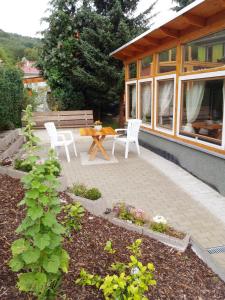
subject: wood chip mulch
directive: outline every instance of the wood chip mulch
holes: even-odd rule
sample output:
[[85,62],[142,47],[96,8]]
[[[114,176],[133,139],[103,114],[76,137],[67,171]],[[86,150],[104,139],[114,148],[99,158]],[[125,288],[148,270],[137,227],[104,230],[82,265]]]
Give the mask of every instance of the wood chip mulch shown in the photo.
[[[141,261],[144,263],[151,262],[155,264],[155,278],[157,282],[157,287],[151,287],[147,295],[148,298],[154,300],[162,299],[191,300],[225,300],[225,284],[189,249],[184,253],[180,253],[158,242],[151,239],[129,231],[112,224],[102,218],[94,216],[86,212],[83,221],[82,230],[78,233],[74,233],[72,242],[65,241],[65,247],[68,251],[70,255],[70,264],[69,273],[64,276],[58,299],[100,300],[104,298],[95,288],[89,287],[81,287],[73,284],[82,267],[93,273],[101,275],[106,275],[112,262],[127,262],[129,258],[129,251],[125,248],[138,238],[142,238],[142,257]],[[22,207],[17,207],[17,203],[23,198],[24,192],[19,180],[0,175],[0,300],[34,299],[31,297],[19,293],[16,287],[16,274],[10,271],[7,263],[10,257],[10,245],[17,238],[14,232],[24,216],[24,212]],[[112,240],[114,248],[118,251],[113,255],[106,253],[103,249],[107,240]],[[60,195],[69,202],[72,201],[66,194]]]

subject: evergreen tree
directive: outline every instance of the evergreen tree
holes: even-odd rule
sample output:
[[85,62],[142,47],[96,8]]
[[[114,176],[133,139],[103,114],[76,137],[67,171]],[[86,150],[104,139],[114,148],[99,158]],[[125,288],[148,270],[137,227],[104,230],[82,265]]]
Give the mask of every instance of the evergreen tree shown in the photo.
[[101,117],[102,113],[113,112],[118,106],[124,88],[122,63],[110,57],[108,54],[147,28],[146,26],[149,21],[149,16],[154,3],[146,12],[134,18],[132,13],[136,8],[139,0],[125,1],[117,0],[107,1],[97,1],[83,0],[80,5],[80,1],[68,0],[51,0],[51,12],[50,17],[46,19],[50,27],[44,32],[43,49],[39,65],[48,81],[56,99],[60,100],[61,104],[64,109],[77,109],[88,108],[93,109],[98,112],[98,117]]
[[173,10],[174,10],[178,11],[182,9],[188,5],[195,1],[196,0],[173,0],[173,2],[174,2],[178,5],[174,7]]

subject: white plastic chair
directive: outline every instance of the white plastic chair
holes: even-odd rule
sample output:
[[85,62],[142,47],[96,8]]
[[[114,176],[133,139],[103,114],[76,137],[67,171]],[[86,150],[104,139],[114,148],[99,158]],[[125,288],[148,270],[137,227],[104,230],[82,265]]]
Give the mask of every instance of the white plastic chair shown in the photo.
[[116,129],[115,131],[118,133],[123,131],[127,135],[124,137],[123,135],[119,135],[115,136],[113,143],[112,154],[114,155],[115,148],[115,144],[118,142],[124,143],[125,145],[125,159],[129,158],[128,157],[129,147],[129,143],[135,143],[137,150],[139,156],[140,154],[140,149],[138,140],[138,136],[140,128],[142,121],[138,119],[129,119],[128,121],[128,125],[127,129]]
[[[70,162],[70,158],[68,146],[72,144],[74,151],[76,157],[77,155],[77,153],[73,135],[72,131],[63,131],[57,132],[54,122],[46,122],[48,123],[44,123],[44,125],[50,138],[51,148],[54,149],[57,147],[64,147],[65,149],[66,154],[68,162]],[[68,139],[66,136],[66,135],[70,137]]]

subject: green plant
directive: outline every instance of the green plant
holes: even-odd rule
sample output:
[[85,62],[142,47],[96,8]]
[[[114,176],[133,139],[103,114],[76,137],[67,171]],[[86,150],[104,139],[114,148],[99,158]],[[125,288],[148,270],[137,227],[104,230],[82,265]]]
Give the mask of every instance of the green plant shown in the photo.
[[154,231],[161,233],[165,233],[167,231],[168,227],[168,225],[166,224],[154,222],[153,221],[150,225],[150,228]]
[[96,200],[100,198],[101,196],[101,192],[96,188],[92,188],[88,190],[87,191],[85,195],[85,198],[92,200]]
[[95,286],[102,291],[105,298],[107,300],[113,299],[118,300],[145,300],[149,299],[144,296],[149,289],[149,286],[152,286],[156,284],[153,273],[155,269],[153,264],[149,263],[145,266],[139,261],[137,257],[141,255],[140,247],[141,245],[141,240],[136,240],[133,244],[128,247],[132,254],[130,257],[130,261],[128,264],[120,263],[115,263],[111,265],[111,270],[115,271],[116,273],[102,277],[98,275],[89,274],[86,270],[82,269],[79,277],[76,281],[76,284],[83,286]]
[[74,184],[70,189],[71,192],[77,196],[78,196],[92,200],[96,200],[100,198],[101,197],[101,193],[97,188],[93,188],[89,189],[83,184]]
[[111,254],[113,254],[117,251],[114,249],[113,250],[112,241],[110,240],[108,241],[107,241],[105,246],[104,249],[106,251]]
[[32,169],[32,164],[25,160],[21,159],[15,159],[14,163],[14,167],[16,170],[20,170],[26,172],[30,172]]
[[63,222],[64,226],[66,229],[66,235],[69,236],[70,236],[72,230],[76,230],[77,231],[81,229],[81,220],[84,215],[84,211],[85,213],[83,206],[79,205],[81,204],[77,202],[78,203],[73,204],[69,204],[64,206],[63,211],[65,212],[65,216]]

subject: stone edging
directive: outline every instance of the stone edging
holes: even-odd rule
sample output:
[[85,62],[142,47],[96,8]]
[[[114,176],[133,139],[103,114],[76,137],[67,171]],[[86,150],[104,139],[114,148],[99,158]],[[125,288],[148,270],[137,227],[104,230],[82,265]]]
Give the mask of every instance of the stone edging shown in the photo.
[[9,157],[16,153],[21,147],[23,145],[24,141],[24,137],[22,136],[18,136],[18,137],[5,151],[1,153],[0,158],[2,159],[6,159],[4,158]]
[[[14,168],[0,166],[0,174],[7,175],[14,178],[20,179],[28,173],[19,170],[13,169]],[[65,191],[67,188],[67,183],[66,178],[65,176],[62,176],[58,177],[60,184],[57,190],[60,192]]]

